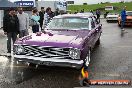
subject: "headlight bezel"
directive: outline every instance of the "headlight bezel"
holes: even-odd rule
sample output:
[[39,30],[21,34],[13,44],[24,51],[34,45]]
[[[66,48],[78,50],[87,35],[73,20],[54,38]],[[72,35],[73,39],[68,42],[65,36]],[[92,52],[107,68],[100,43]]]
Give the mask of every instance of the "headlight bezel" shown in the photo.
[[15,53],[16,54],[21,55],[19,54],[24,54],[25,50],[24,52],[24,47],[21,45],[15,45],[14,47],[15,51],[14,49]]
[[77,60],[81,59],[80,58],[81,52],[79,49],[74,48],[70,48],[69,51],[69,55],[72,59]]

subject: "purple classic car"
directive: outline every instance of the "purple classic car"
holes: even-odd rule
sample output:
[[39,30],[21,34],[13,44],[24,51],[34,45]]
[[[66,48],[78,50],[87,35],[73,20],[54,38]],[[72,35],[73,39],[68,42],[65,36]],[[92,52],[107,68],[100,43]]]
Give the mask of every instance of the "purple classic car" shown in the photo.
[[71,67],[80,68],[84,65],[88,66],[90,61],[90,57],[91,51],[95,44],[99,45],[100,43],[100,38],[102,31],[102,26],[101,24],[97,22],[96,17],[91,15],[75,14],[66,14],[64,15],[60,15],[53,18],[47,26],[45,30],[45,31],[40,32],[29,35],[17,40],[14,45],[14,58],[19,61],[24,61],[33,64],[41,65],[54,66],[62,66],[67,67],[65,66]]

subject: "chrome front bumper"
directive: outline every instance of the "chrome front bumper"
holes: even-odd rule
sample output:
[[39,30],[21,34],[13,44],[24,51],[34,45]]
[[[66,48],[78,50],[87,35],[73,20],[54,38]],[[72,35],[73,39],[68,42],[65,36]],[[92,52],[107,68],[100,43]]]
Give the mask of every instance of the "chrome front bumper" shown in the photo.
[[14,59],[19,60],[17,61],[22,61],[36,64],[40,65],[55,66],[70,67],[77,68],[81,68],[83,65],[83,60],[78,60],[64,59],[49,58],[48,59],[46,58],[37,57],[22,55],[14,55]]

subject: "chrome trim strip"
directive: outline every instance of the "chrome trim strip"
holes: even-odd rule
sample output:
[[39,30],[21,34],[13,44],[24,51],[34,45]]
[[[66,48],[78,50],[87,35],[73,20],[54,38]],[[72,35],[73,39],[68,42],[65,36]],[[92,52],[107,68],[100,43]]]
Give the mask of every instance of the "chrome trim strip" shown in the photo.
[[[45,48],[54,48],[53,46],[42,46],[34,45],[22,44],[14,44],[15,46],[20,45],[25,46],[23,47],[27,46],[26,47],[28,46],[33,47],[35,46],[38,47],[42,48],[40,47]],[[69,48],[69,49],[74,47],[56,47],[55,48],[58,48],[62,49]],[[79,50],[81,49],[75,48],[73,49],[77,49]]]
[[23,55],[14,55],[14,58],[19,59],[19,58],[23,58],[33,60],[44,61],[57,62],[63,63],[64,62],[75,64],[83,64],[83,60],[74,60],[68,59],[64,59],[50,58],[46,58],[36,57]]

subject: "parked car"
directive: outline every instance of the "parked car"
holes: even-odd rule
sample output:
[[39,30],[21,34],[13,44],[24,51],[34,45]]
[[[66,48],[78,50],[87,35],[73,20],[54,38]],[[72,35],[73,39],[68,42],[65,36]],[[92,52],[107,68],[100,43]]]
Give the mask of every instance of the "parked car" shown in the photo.
[[106,17],[106,21],[108,22],[113,21],[117,21],[118,19],[119,14],[117,13],[108,13]]
[[[126,19],[125,25],[130,26],[132,25],[132,11],[126,11],[127,16]],[[119,16],[118,19],[118,26],[121,26],[121,16]]]
[[14,58],[19,61],[24,61],[30,63],[41,65],[54,66],[66,66],[70,67],[81,68],[83,65],[84,63],[87,67],[88,66],[91,58],[91,51],[96,43],[98,46],[100,43],[100,38],[102,31],[102,24],[99,24],[96,20],[95,16],[78,14],[66,14],[64,15],[60,15],[53,18],[44,31],[32,34],[17,40],[14,45]]

